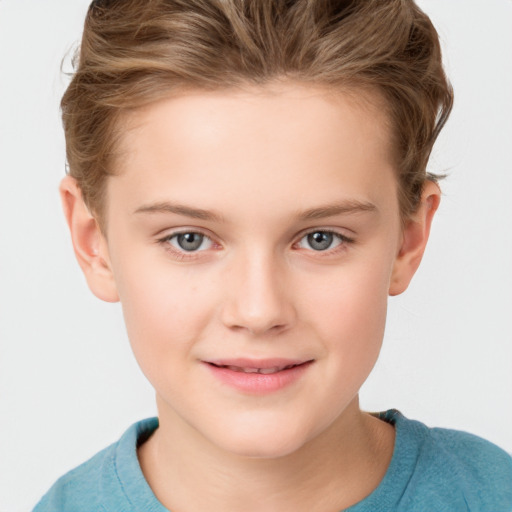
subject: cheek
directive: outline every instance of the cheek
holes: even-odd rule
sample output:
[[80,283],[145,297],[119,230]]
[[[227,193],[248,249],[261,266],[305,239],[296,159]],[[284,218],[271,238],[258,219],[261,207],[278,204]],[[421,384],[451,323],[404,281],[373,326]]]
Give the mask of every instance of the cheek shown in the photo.
[[135,356],[147,376],[149,366],[153,367],[160,360],[177,360],[179,356],[187,356],[193,344],[209,321],[212,313],[212,303],[211,290],[181,268],[178,272],[164,261],[160,264],[145,264],[144,258],[137,259],[135,254],[129,262],[125,259],[118,269],[116,278],[128,335]]
[[356,267],[352,266],[340,270],[321,286],[311,289],[303,309],[310,312],[310,322],[314,322],[320,338],[324,340],[328,350],[338,353],[341,358],[355,367],[360,364],[373,366],[381,345],[385,327],[387,307],[387,294],[389,283],[389,275],[388,266],[376,263],[371,265]]
[[334,343],[341,343],[349,349],[361,350],[361,346],[380,345],[385,325],[387,306],[387,295],[380,290],[364,286],[364,281],[355,286],[347,285],[330,299],[332,299],[329,303],[323,304],[322,313],[322,323],[329,339]]
[[345,284],[338,293],[331,296],[330,307],[327,303],[323,310],[319,338],[323,340],[325,354],[324,367],[325,384],[329,387],[330,405],[334,420],[356,395],[370,374],[378,358],[381,348],[385,325],[387,305],[387,295],[380,290],[366,284],[363,280],[358,283]]

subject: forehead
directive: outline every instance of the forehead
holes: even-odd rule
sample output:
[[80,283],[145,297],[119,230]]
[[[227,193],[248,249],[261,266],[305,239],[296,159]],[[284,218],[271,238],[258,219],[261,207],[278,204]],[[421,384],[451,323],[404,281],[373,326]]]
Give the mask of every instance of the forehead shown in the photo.
[[[278,136],[278,140],[298,139],[309,131],[309,139],[320,139],[327,144],[335,140],[337,144],[360,134],[380,145],[382,150],[387,151],[390,144],[392,131],[386,111],[387,103],[377,90],[347,88],[343,89],[289,82],[272,82],[263,86],[248,86],[238,89],[232,88],[209,91],[198,89],[187,90],[133,111],[121,119],[120,133],[124,133],[124,151],[129,152],[135,142],[143,142],[144,137],[151,139],[157,130],[169,132],[174,128],[175,134],[184,137],[192,136],[203,144],[218,144],[223,141],[213,136],[221,134],[221,127],[227,132],[232,127],[240,137],[252,136],[256,145],[263,134]],[[312,133],[312,126],[323,129]]]
[[[391,155],[391,137],[386,115],[377,96],[335,92],[325,88],[292,84],[278,84],[271,86],[240,90],[192,91],[160,101],[131,114],[124,120],[121,154],[115,176],[109,179],[108,196],[125,197],[134,209],[147,201],[164,201],[179,194],[181,200],[189,199],[206,208],[214,207],[216,195],[221,193],[223,205],[235,204],[237,199],[249,209],[249,197],[255,193],[264,194],[266,206],[275,210],[282,206],[283,196],[300,202],[306,198],[312,202],[334,202],[339,199],[378,201],[387,194],[396,199],[396,182]],[[261,200],[253,204],[253,215],[261,204]]]

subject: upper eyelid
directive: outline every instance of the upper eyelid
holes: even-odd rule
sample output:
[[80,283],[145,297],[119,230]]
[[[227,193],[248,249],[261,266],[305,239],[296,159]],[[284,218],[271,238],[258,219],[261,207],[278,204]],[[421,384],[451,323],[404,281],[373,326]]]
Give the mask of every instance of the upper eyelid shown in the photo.
[[353,238],[352,236],[344,233],[340,228],[336,229],[336,228],[321,227],[319,228],[313,228],[303,231],[297,235],[296,239],[299,240],[308,235],[316,232],[331,233],[340,237],[346,240],[352,240]]
[[[205,230],[198,228],[188,228],[176,228],[172,231],[168,230],[161,230],[158,234],[154,235],[158,238],[158,241],[166,240],[178,235],[192,233],[199,234],[213,240],[215,237],[211,234]],[[160,233],[165,233],[161,235]]]
[[299,236],[304,236],[308,234],[319,232],[331,233],[335,234],[339,234],[341,236],[345,236],[338,229],[334,228],[310,228],[302,232],[302,235],[299,234]]

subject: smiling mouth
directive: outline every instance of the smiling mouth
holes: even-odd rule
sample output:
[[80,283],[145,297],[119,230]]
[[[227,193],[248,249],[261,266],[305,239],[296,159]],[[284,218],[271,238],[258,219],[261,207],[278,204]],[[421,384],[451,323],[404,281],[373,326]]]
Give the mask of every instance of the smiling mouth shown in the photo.
[[311,359],[306,360],[277,358],[258,359],[244,358],[233,358],[202,361],[210,370],[212,375],[224,385],[241,393],[251,395],[266,395],[282,390],[301,380],[315,360]]
[[213,363],[208,363],[212,366],[219,368],[224,368],[234,372],[245,373],[271,374],[272,374],[291,369],[308,363],[311,361],[307,361],[303,363],[292,364],[284,366],[278,366],[266,368],[252,367],[243,367],[231,365],[221,365]]

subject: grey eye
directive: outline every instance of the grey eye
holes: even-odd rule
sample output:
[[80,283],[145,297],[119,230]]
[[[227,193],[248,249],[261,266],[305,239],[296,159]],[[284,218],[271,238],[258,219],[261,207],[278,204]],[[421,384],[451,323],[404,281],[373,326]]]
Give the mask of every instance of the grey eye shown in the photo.
[[201,248],[207,237],[199,233],[189,232],[191,233],[183,233],[175,235],[171,239],[171,243],[176,247],[182,250],[187,252],[196,251]]
[[310,246],[315,250],[322,251],[327,249],[331,246],[333,239],[333,234],[328,232],[315,232],[307,235],[307,239]]
[[328,231],[322,231],[318,231],[312,232],[306,235],[300,240],[299,245],[301,248],[310,249],[317,251],[325,251],[333,248],[343,243],[344,239],[343,235]]

